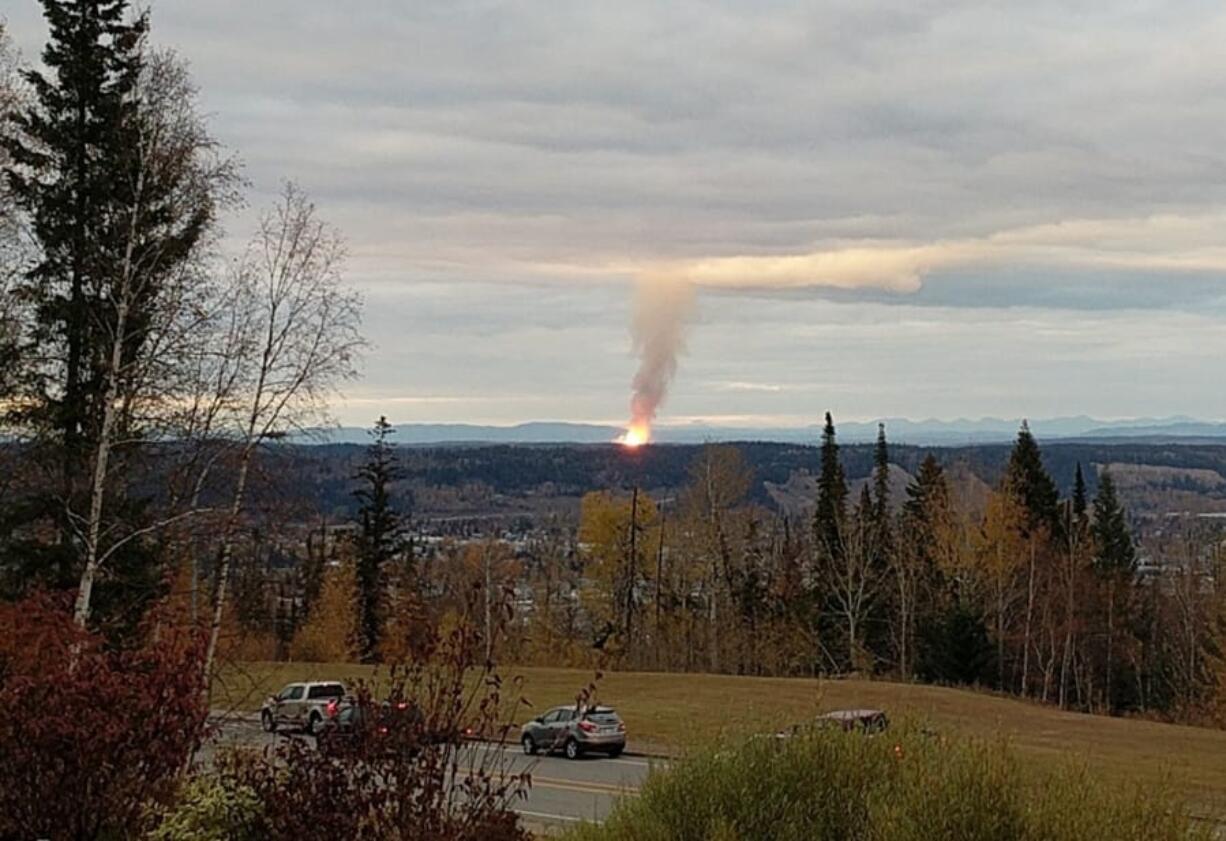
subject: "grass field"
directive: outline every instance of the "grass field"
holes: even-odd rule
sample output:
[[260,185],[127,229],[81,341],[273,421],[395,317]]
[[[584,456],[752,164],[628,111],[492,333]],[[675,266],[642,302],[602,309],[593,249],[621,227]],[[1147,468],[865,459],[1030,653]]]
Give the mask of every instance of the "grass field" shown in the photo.
[[[599,684],[599,700],[616,706],[627,723],[632,747],[671,750],[724,735],[766,731],[806,719],[823,710],[852,707],[884,708],[894,719],[915,718],[949,734],[1006,737],[1023,755],[1038,761],[1060,757],[1083,758],[1092,772],[1109,780],[1167,775],[1194,801],[1215,812],[1226,812],[1226,731],[1062,712],[1046,706],[964,690],[873,681],[823,681],[800,679],[620,672],[606,674]],[[315,679],[355,680],[372,676],[371,668],[354,665],[256,663],[230,669],[214,692],[214,709],[256,709],[264,697],[289,681]],[[593,673],[580,670],[524,667],[506,671],[522,680],[522,696],[532,705],[521,707],[520,721],[536,711],[573,700],[575,693],[592,679]]]

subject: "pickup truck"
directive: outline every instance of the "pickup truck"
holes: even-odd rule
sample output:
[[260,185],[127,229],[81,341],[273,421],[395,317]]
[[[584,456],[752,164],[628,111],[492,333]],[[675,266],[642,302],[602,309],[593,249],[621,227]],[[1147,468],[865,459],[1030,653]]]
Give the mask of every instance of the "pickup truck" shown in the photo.
[[334,710],[347,693],[344,685],[338,681],[294,683],[288,684],[282,690],[265,701],[260,712],[261,724],[266,732],[274,733],[282,726],[303,730],[312,736],[319,726],[329,715],[329,709]]

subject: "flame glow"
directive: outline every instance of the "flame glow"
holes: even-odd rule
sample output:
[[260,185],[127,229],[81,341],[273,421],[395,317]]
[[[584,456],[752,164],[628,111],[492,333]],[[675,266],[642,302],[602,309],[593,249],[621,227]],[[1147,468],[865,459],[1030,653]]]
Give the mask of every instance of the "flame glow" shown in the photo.
[[646,423],[636,422],[630,425],[622,436],[617,439],[617,443],[630,449],[635,449],[648,443],[650,439],[650,428]]

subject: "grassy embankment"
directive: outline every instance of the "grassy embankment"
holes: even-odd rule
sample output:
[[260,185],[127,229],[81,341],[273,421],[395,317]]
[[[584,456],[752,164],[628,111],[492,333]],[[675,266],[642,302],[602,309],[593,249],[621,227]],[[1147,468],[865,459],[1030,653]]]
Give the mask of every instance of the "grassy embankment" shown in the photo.
[[[599,700],[616,706],[628,723],[632,748],[674,749],[707,742],[717,737],[767,731],[806,720],[821,710],[852,707],[872,707],[887,710],[894,719],[914,718],[952,735],[1007,738],[1022,757],[1048,765],[1060,758],[1083,759],[1093,775],[1107,781],[1167,776],[1205,810],[1226,811],[1226,732],[1199,728],[1063,712],[1047,706],[966,690],[872,681],[843,681],[652,673],[609,673],[599,682]],[[368,666],[261,662],[231,669],[214,692],[214,709],[257,709],[262,698],[290,680],[339,679],[352,682],[374,674]],[[532,706],[521,706],[517,721],[529,717],[528,712],[568,702],[593,676],[584,670],[522,667],[505,672],[522,678],[522,695]]]
[[931,839],[996,839],[1007,841],[1210,841],[1215,827],[1188,817],[1180,791],[1146,785],[1118,785],[1096,779],[1081,762],[1060,762],[1053,768],[1025,762],[1000,741],[934,738],[923,731],[904,726],[894,729],[889,738],[870,738],[814,727],[783,743],[770,739],[747,740],[685,756],[665,774],[649,776],[638,797],[621,799],[603,825],[578,826],[563,834],[567,841],[801,841],[830,838],[864,841],[927,841]]

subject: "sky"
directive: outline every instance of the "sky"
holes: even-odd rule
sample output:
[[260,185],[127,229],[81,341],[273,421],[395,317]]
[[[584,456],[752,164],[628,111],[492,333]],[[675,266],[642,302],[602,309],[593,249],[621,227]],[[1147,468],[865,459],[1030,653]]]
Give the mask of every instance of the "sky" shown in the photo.
[[[636,362],[630,325],[638,287],[681,282],[697,289],[676,374],[659,422],[789,426],[814,423],[826,409],[845,419],[1065,415],[1226,417],[1226,33],[1226,7],[1214,2],[924,0],[656,2],[405,2],[401,0],[157,0],[152,7],[154,41],[188,59],[216,136],[243,160],[251,206],[226,223],[237,243],[286,177],[300,183],[349,241],[348,277],[366,296],[364,376],[334,403],[338,421],[511,423],[532,420],[619,422],[627,415]],[[14,0],[4,8],[13,37],[27,57],[36,56],[45,31],[34,0]]]

